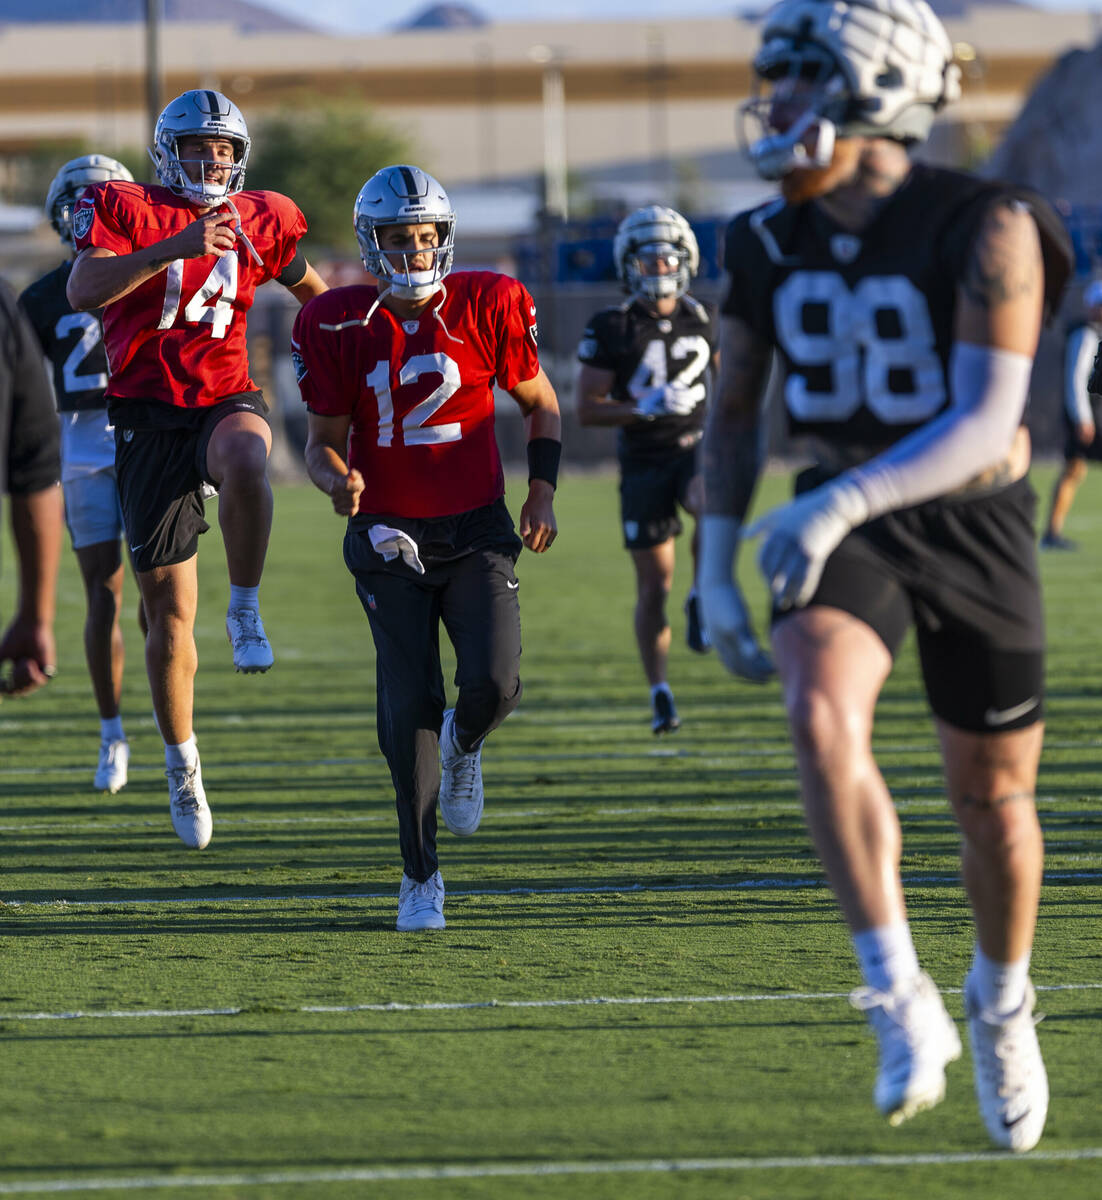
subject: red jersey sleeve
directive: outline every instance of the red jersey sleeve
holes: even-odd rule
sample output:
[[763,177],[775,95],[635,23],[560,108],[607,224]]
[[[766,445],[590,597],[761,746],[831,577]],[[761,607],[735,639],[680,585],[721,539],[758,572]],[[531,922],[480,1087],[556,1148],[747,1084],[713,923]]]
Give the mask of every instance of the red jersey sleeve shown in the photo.
[[341,322],[341,310],[334,311],[333,291],[311,299],[297,314],[293,327],[291,348],[292,360],[302,399],[309,411],[325,416],[351,415],[358,395],[356,389],[345,385],[343,363],[339,354],[340,340],[332,335],[334,326]]
[[498,342],[496,360],[496,378],[499,386],[507,392],[517,385],[535,377],[539,370],[537,347],[537,319],[535,303],[526,288],[520,282],[505,276],[499,276],[496,295]]
[[125,225],[119,218],[119,192],[110,181],[92,186],[84,191],[73,213],[72,222],[75,247],[79,251],[91,245],[108,250],[117,255],[126,255],[137,249]]

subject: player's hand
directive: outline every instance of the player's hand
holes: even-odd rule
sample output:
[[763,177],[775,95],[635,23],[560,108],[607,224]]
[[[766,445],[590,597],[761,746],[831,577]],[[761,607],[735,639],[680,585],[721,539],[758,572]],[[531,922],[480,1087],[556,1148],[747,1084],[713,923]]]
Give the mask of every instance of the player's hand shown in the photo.
[[361,472],[355,468],[351,468],[346,475],[338,477],[328,491],[336,514],[347,517],[355,516],[359,510],[359,501],[365,486]]
[[537,553],[542,553],[549,549],[557,535],[557,526],[553,510],[553,501],[554,489],[544,480],[534,479],[530,481],[528,496],[520,512],[519,532],[525,547]]
[[669,383],[642,390],[635,395],[635,413],[644,419],[651,420],[664,416],[675,415],[686,415],[694,409],[699,401],[699,397],[693,395],[692,390],[675,383]]
[[722,663],[731,673],[753,682],[764,682],[776,672],[771,658],[759,645],[755,636],[746,603],[734,581],[727,583],[701,584],[698,579],[697,587],[701,603],[704,626],[710,641]]
[[1096,434],[1096,428],[1093,421],[1084,421],[1077,424],[1077,436],[1081,445],[1088,447],[1094,442]]
[[[11,695],[26,695],[44,685],[56,674],[56,650],[52,628],[49,624],[27,621],[17,617],[11,624],[0,642],[0,693]],[[11,662],[10,674],[3,670],[6,662]]]
[[779,608],[801,607],[808,603],[819,584],[826,560],[851,529],[867,519],[867,505],[858,487],[850,481],[835,480],[797,497],[763,516],[744,531],[746,537],[765,536],[757,561]]
[[677,383],[668,383],[663,390],[663,406],[666,413],[673,415],[687,415],[695,409],[701,397],[701,393]]
[[210,255],[222,257],[234,250],[237,237],[234,228],[238,218],[231,212],[218,211],[205,214],[170,239],[177,258],[195,258]]

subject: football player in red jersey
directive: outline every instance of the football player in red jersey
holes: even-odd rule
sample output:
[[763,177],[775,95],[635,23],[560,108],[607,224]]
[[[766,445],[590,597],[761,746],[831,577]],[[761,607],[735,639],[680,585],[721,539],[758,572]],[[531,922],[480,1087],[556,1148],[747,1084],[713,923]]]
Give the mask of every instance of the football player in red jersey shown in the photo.
[[[695,584],[697,484],[696,456],[715,364],[713,320],[704,306],[687,293],[699,265],[699,246],[689,222],[677,211],[653,204],[630,213],[619,225],[612,245],[615,268],[630,299],[593,315],[583,333],[577,352],[580,365],[574,390],[581,424],[618,428],[621,519],[625,546],[631,555],[636,577],[635,635],[645,675],[651,688],[652,732],[661,736],[681,726],[667,677],[671,633],[666,608],[675,566],[674,539],[682,530],[677,508],[693,513],[694,583],[685,602],[688,646],[705,653],[710,647],[700,614]],[[748,618],[742,675],[760,682],[773,674],[773,665],[757,645]]]
[[76,310],[101,308],[110,375],[105,399],[115,428],[116,467],[127,536],[149,624],[146,657],[155,713],[165,748],[173,826],[184,844],[200,849],[209,842],[212,826],[193,729],[198,536],[205,531],[203,489],[217,487],[230,584],[227,630],[237,671],[265,672],[274,662],[258,611],[257,595],[271,527],[272,496],[266,473],[271,438],[264,399],[249,376],[245,333],[246,317],[258,286],[274,277],[302,303],[326,289],[298,246],[307,226],[298,208],[282,194],[242,191],[250,141],[243,115],[224,95],[195,89],[168,103],[158,119],[152,153],[160,187],[121,181],[98,185],[85,194],[72,217],[78,255],[66,291]]
[[[120,620],[124,570],[120,539],[124,529],[115,475],[113,430],[104,399],[108,373],[99,312],[74,313],[65,292],[74,253],[71,215],[85,187],[110,180],[133,180],[129,170],[111,157],[94,153],[65,162],[51,183],[44,206],[52,226],[71,253],[67,260],[31,284],[19,297],[52,368],[55,396],[61,424],[62,483],[67,524],[85,588],[84,650],[100,719],[100,749],[93,787],[114,794],[128,783],[129,748],[120,709],[125,653]],[[144,632],[144,612],[139,607],[139,617]]]
[[1044,642],[1024,409],[1044,313],[1053,311],[1071,264],[1066,235],[1051,208],[1038,198],[974,176],[913,163],[907,149],[927,136],[935,113],[960,91],[950,38],[925,0],[784,0],[765,15],[755,67],[764,93],[749,109],[763,123],[748,148],[763,176],[780,180],[781,198],[734,218],[725,244],[729,289],[721,307],[720,380],[702,443],[706,494],[699,583],[712,644],[730,666],[741,617],[731,569],[759,466],[759,404],[773,352],[778,356],[790,431],[811,437],[817,464],[797,480],[797,496],[744,531],[763,538],[758,561],[774,596],[772,640],[792,733],[809,829],[852,936],[866,986],[852,997],[877,1033],[881,1053],[874,1100],[893,1125],[940,1101],[961,1040],[932,980],[920,969],[903,902],[900,823],[870,747],[876,704],[906,630],[913,624],[927,697],[934,714],[948,794],[962,833],[963,873],[977,940],[964,989],[979,1109],[992,1141],[1011,1150],[1028,1150],[1042,1137],[1049,1091],[1034,1025],[1029,966],[1042,880],[1043,843],[1034,800],[1043,733]]
[[[553,506],[562,431],[557,399],[536,355],[536,309],[523,285],[503,275],[482,271],[451,273],[456,218],[439,182],[414,166],[384,168],[364,184],[355,204],[355,228],[365,266],[378,283],[337,288],[305,306],[296,319],[292,352],[308,417],[306,463],[311,479],[348,521],[343,550],[371,628],[377,655],[377,734],[395,786],[403,866],[397,927],[400,931],[444,928],[444,888],[436,859],[437,799],[447,828],[461,837],[475,833],[484,807],[480,757],[483,740],[517,705],[521,696],[518,588],[514,565],[522,544],[539,554],[549,549],[557,534]],[[519,538],[503,501],[504,479],[494,431],[494,384],[510,394],[526,416],[530,489],[520,512]],[[441,622],[456,651],[458,692],[454,707],[447,707],[438,646]]]

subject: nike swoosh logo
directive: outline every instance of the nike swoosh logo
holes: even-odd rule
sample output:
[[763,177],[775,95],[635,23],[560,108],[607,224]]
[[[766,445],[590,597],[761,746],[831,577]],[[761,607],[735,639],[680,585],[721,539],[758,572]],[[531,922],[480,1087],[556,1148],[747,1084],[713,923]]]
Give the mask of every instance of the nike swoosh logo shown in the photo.
[[990,707],[984,714],[984,722],[990,726],[997,726],[1006,724],[1028,713],[1039,704],[1039,697],[1034,696],[1018,705],[1002,710],[996,710]]
[[134,546],[136,545],[130,545],[129,548],[131,553],[137,553],[144,547],[144,543]]
[[1012,1129],[1017,1125],[1030,1116],[1031,1110],[1027,1109],[1012,1120],[1008,1120],[1004,1117],[1002,1120],[1003,1127],[1008,1130]]
[[519,581],[506,581],[507,587],[511,590],[517,590],[519,587]]

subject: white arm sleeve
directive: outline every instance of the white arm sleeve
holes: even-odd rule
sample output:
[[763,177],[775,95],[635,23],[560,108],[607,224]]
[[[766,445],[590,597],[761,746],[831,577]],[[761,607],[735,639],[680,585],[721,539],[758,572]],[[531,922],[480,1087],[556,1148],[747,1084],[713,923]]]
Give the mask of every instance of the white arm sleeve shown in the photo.
[[950,355],[951,407],[865,464],[841,474],[831,485],[850,491],[846,484],[857,488],[867,505],[865,520],[939,496],[961,486],[985,470],[998,464],[1009,452],[1025,411],[1033,362],[1030,355],[958,341]]
[[1088,393],[1088,382],[1099,345],[1099,334],[1088,325],[1082,325],[1068,337],[1065,355],[1064,385],[1065,389],[1065,408],[1071,420],[1076,424],[1094,423]]

